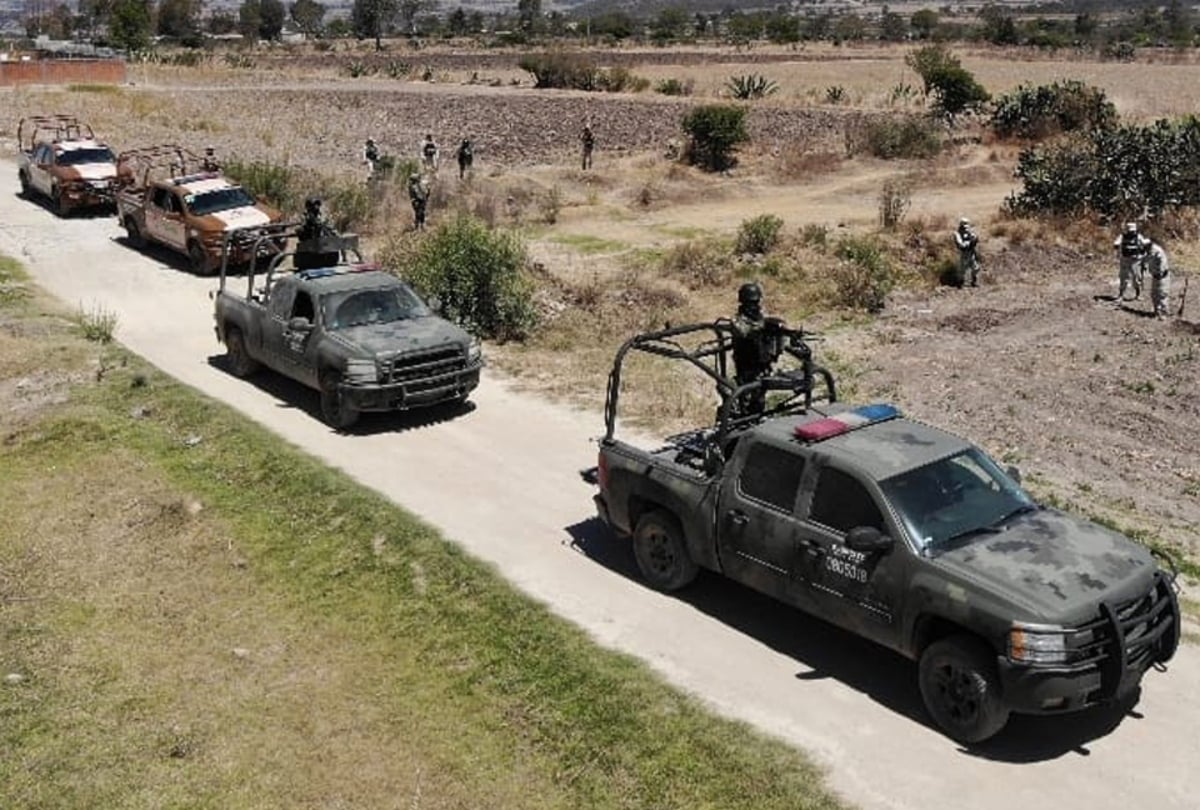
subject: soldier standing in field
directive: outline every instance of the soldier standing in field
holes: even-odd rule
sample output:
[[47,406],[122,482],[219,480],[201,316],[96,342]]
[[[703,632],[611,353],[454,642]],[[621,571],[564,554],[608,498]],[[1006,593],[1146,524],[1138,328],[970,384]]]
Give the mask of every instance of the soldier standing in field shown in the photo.
[[1116,238],[1113,244],[1119,255],[1119,290],[1114,304],[1119,307],[1124,299],[1127,286],[1133,286],[1135,299],[1140,298],[1145,258],[1151,244],[1150,240],[1139,232],[1136,222],[1129,222],[1125,224],[1123,233]]
[[215,157],[215,150],[211,145],[205,148],[203,158],[201,162],[201,169],[205,172],[216,172],[220,171],[220,166]]
[[470,139],[464,138],[457,150],[456,157],[459,169],[459,174],[460,180],[464,179],[466,173],[472,168],[473,162],[473,145]]
[[973,230],[971,222],[965,217],[961,217],[954,233],[954,242],[959,254],[958,271],[959,283],[961,287],[976,287],[980,268],[977,248],[978,242],[978,234]]
[[1156,318],[1161,319],[1166,318],[1169,313],[1168,301],[1170,289],[1170,271],[1168,257],[1161,245],[1151,239],[1144,261],[1145,272],[1150,276],[1150,290],[1151,300]]
[[381,157],[381,153],[374,139],[370,137],[366,139],[362,154],[362,158],[361,163],[366,167],[367,179],[368,183],[374,177],[377,165]]
[[[733,332],[732,351],[735,373],[735,381],[739,387],[757,381],[769,371],[775,358],[769,356],[764,336],[766,317],[762,307],[763,294],[760,285],[754,281],[742,285],[738,291],[738,305],[736,314],[732,321]],[[743,396],[743,400],[738,403],[740,411],[745,414],[762,412],[765,407],[765,393],[761,388]]]
[[423,163],[426,170],[432,173],[436,172],[438,167],[439,151],[431,133],[426,136],[422,145],[421,152]]
[[408,191],[414,214],[414,229],[419,230],[424,230],[426,219],[426,211],[429,194],[429,188],[424,182],[420,173],[414,172],[409,176]]
[[580,140],[582,148],[582,170],[589,170],[592,166],[592,157],[595,145],[595,137],[589,122],[585,123],[580,136]]

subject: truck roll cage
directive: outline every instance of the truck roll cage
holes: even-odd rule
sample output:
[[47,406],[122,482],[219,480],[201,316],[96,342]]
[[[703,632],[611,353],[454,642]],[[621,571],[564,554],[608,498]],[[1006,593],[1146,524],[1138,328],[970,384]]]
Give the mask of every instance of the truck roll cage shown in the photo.
[[198,170],[202,162],[200,157],[192,151],[178,144],[167,143],[131,149],[119,153],[117,157],[117,175],[120,185],[141,188],[149,187],[152,172],[159,171],[167,172],[169,177],[185,176]]
[[[792,368],[776,368],[774,362],[766,374],[749,383],[739,384],[734,376],[732,356],[735,338],[733,323],[727,319],[719,319],[710,323],[697,323],[636,335],[625,342],[617,352],[608,380],[605,407],[605,441],[611,441],[615,434],[624,362],[632,351],[687,362],[713,381],[721,401],[714,429],[702,430],[707,440],[715,440],[719,447],[732,432],[774,416],[806,412],[818,398],[831,403],[837,400],[834,378],[830,372],[814,363],[809,342],[817,337],[813,334],[787,327],[777,320],[769,319],[761,337],[773,343],[776,363],[786,355],[799,364]],[[770,392],[785,392],[786,396],[768,407],[747,412],[742,406],[750,397],[761,392],[763,396]],[[684,345],[679,338],[708,335],[692,349]],[[814,387],[818,381],[824,385],[819,390]]]
[[[256,292],[267,297],[276,277],[283,272],[293,272],[294,268],[280,268],[285,258],[294,257],[297,251],[295,246],[289,247],[289,242],[298,242],[303,223],[298,222],[281,222],[270,224],[231,229],[225,233],[219,279],[219,291],[225,291],[231,253],[239,253],[248,257],[247,268],[247,299],[255,298],[255,277],[259,270],[259,259],[266,259],[263,287]],[[323,244],[337,247],[338,259],[336,267],[348,267],[361,264],[365,261],[359,249],[359,243],[357,234],[339,234],[323,237]]]
[[36,147],[38,134],[44,132],[53,133],[51,140],[56,142],[78,140],[94,140],[95,136],[90,124],[80,121],[76,116],[69,114],[52,114],[31,116],[20,119],[18,127],[18,147],[23,150],[27,149],[25,137],[26,129],[28,125],[28,150]]

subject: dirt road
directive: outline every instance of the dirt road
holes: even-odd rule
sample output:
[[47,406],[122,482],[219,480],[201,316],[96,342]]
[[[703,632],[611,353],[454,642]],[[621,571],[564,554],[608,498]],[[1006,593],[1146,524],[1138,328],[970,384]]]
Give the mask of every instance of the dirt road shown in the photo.
[[1192,778],[1200,769],[1194,726],[1200,715],[1200,650],[1184,647],[1168,673],[1147,676],[1140,702],[1132,712],[1100,711],[1056,720],[1016,718],[1006,732],[981,750],[966,752],[930,727],[921,707],[912,666],[900,658],[710,576],[681,598],[663,597],[638,584],[626,546],[608,537],[592,518],[591,491],[578,480],[577,470],[593,463],[601,392],[596,391],[596,413],[574,413],[515,393],[488,377],[475,396],[477,409],[451,420],[426,424],[420,418],[370,417],[357,435],[336,435],[314,418],[315,396],[266,375],[254,382],[233,379],[220,368],[208,294],[215,284],[127,248],[113,218],[58,220],[46,210],[16,197],[15,166],[0,161],[0,251],[22,259],[42,286],[70,305],[100,306],[118,314],[120,341],[171,375],[237,409],[429,520],[534,597],[588,630],[600,643],[637,655],[675,684],[700,696],[715,709],[803,747],[828,767],[833,788],[864,808],[1057,808],[1196,807]]

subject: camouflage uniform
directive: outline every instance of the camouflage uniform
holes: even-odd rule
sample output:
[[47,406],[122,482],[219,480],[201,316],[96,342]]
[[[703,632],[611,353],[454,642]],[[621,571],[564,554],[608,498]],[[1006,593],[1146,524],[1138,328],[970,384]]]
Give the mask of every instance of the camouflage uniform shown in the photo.
[[595,143],[595,136],[589,124],[585,124],[580,137],[582,148],[582,169],[585,170],[592,168],[592,159]]
[[297,232],[297,244],[293,262],[297,270],[335,266],[340,262],[340,246],[337,242],[337,235],[323,209],[321,199],[311,196],[305,203],[305,215],[301,226]]
[[1170,274],[1168,257],[1164,249],[1157,242],[1151,242],[1150,246],[1144,261],[1145,271],[1150,275],[1150,290],[1151,300],[1156,317],[1165,318],[1168,314],[1168,301],[1170,289]]
[[216,161],[214,148],[207,146],[201,164],[202,171],[207,172],[216,172],[220,171],[220,164]]
[[433,139],[432,134],[428,134],[422,145],[422,157],[423,163],[426,169],[431,172],[436,172],[438,167],[439,151],[437,146]]
[[[763,339],[766,318],[761,306],[762,292],[757,283],[742,284],[738,292],[738,311],[732,322],[733,339],[732,350],[735,373],[735,381],[739,387],[756,381],[768,373],[774,360],[769,354]],[[765,392],[761,389],[744,395],[738,406],[742,413],[761,412],[765,407]]]
[[1114,240],[1114,247],[1120,252],[1119,289],[1116,302],[1118,305],[1125,298],[1126,287],[1132,285],[1135,299],[1140,298],[1144,268],[1144,260],[1151,243],[1149,239],[1139,233],[1135,222],[1125,224],[1124,232]]
[[373,138],[368,138],[365,143],[362,155],[362,164],[367,167],[367,180],[370,181],[375,174],[376,166],[381,157],[380,152]]
[[960,286],[977,287],[977,279],[980,268],[977,249],[978,235],[974,232],[968,219],[962,217],[954,234],[954,241],[959,253],[958,274]]
[[460,180],[464,178],[467,171],[471,170],[473,163],[473,145],[470,139],[463,139],[456,153],[457,163],[458,163]]
[[414,214],[414,227],[419,230],[424,229],[426,218],[426,211],[429,191],[420,174],[414,173],[410,177],[408,183],[408,191]]

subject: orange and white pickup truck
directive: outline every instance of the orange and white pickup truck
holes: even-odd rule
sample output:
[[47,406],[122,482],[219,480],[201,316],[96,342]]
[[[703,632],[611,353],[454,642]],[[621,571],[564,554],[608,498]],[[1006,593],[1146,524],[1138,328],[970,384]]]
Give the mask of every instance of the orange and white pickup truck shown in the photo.
[[[257,201],[251,193],[216,171],[188,171],[197,164],[194,155],[181,147],[167,145],[122,153],[118,160],[118,169],[124,181],[116,196],[119,220],[131,245],[140,249],[148,243],[157,243],[188,257],[190,269],[198,275],[215,275],[220,268],[226,233],[251,226],[280,222],[281,212]],[[234,242],[229,257],[230,264],[246,263],[254,245]],[[151,171],[164,162],[168,158],[173,176],[154,179]]]
[[28,199],[38,195],[48,198],[59,215],[65,216],[78,209],[96,206],[111,206],[117,178],[116,156],[108,146],[96,138],[90,126],[69,115],[48,115],[22,118],[18,126],[19,159],[18,176],[22,196]]

